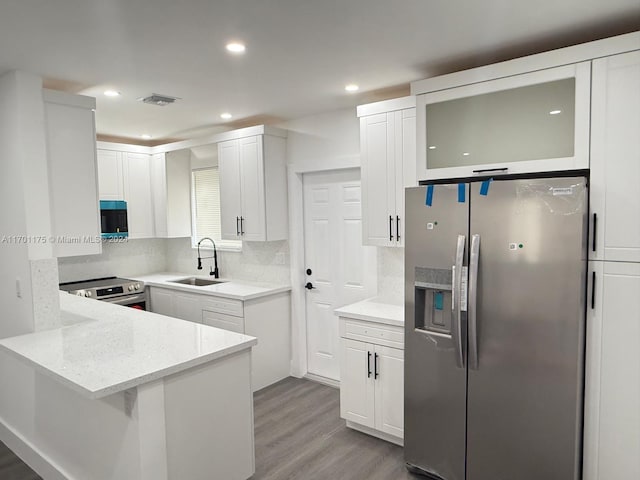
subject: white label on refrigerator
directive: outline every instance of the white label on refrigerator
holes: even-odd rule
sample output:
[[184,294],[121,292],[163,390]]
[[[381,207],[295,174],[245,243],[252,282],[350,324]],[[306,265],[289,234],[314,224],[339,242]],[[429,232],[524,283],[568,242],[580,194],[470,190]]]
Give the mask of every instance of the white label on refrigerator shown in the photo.
[[563,188],[553,188],[552,191],[553,196],[568,195],[573,195],[573,187],[565,187]]
[[434,228],[434,223],[430,223],[432,222],[429,223],[428,222],[426,226],[427,230],[433,230]]
[[461,311],[467,311],[467,295],[468,267],[464,266],[462,269],[461,290],[460,293],[460,305]]

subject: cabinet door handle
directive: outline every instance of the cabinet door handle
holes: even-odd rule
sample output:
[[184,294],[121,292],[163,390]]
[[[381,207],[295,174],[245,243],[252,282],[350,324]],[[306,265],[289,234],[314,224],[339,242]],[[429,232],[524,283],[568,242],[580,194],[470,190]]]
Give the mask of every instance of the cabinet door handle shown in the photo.
[[378,366],[378,360],[379,356],[376,352],[374,355],[374,379],[377,379],[379,375]]
[[593,227],[592,246],[592,251],[596,253],[596,247],[597,227],[597,215],[595,212],[593,215]]
[[393,219],[391,215],[389,215],[389,241],[391,241],[393,240],[393,236],[392,229]]
[[499,173],[497,172],[502,172],[506,173],[508,171],[508,167],[504,167],[502,168],[480,169],[479,169],[471,171],[475,174],[478,174],[494,172]]
[[401,237],[400,234],[400,220],[399,216],[396,216],[396,241],[399,242]]
[[243,216],[240,216],[240,234],[243,235],[245,234],[244,229],[244,220]]
[[236,220],[236,235],[238,236],[240,235],[239,222],[240,219],[237,215]]
[[596,273],[594,270],[592,273],[592,282],[591,301],[591,309],[595,309],[595,302],[596,282]]
[[371,358],[371,352],[367,352],[367,377],[370,378],[372,373],[371,370],[370,362]]

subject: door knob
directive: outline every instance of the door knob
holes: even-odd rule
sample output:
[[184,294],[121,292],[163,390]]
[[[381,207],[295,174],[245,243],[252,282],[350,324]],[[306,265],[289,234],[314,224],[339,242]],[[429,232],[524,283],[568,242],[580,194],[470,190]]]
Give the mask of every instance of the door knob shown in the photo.
[[316,287],[315,288],[311,282],[307,282],[305,286],[305,288],[309,290],[313,289],[317,288]]
[[312,270],[309,268],[306,269],[306,274],[309,275],[313,274],[312,273]]

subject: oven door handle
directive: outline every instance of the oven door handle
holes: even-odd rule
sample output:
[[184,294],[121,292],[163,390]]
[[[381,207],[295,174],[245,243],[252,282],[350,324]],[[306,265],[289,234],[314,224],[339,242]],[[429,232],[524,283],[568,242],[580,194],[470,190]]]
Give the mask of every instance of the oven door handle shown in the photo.
[[146,293],[140,293],[142,294],[129,295],[100,299],[101,300],[107,302],[116,304],[121,305],[133,304],[147,301]]

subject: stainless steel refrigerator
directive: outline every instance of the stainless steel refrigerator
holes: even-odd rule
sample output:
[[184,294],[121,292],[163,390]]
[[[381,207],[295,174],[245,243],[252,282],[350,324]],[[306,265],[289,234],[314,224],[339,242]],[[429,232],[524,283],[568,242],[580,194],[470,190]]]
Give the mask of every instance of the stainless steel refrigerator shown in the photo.
[[406,190],[405,287],[405,457],[408,468],[438,480],[576,480],[580,478],[583,388],[583,368],[586,296],[588,209],[587,180],[576,172],[570,177],[540,178],[500,178],[420,186]]

